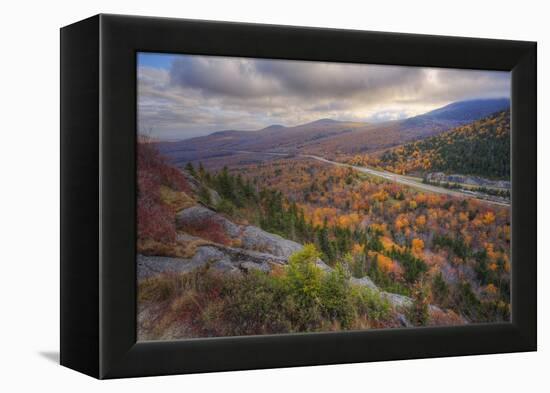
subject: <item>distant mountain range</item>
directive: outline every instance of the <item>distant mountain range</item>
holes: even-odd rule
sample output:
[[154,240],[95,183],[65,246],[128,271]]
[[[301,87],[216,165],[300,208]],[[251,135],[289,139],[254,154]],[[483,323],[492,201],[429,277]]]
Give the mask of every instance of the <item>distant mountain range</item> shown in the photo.
[[509,99],[479,99],[456,102],[421,115],[401,120],[379,123],[349,122],[324,119],[292,127],[287,127],[280,125],[272,125],[256,131],[246,131],[228,130],[216,132],[209,135],[176,142],[164,142],[157,144],[162,153],[177,163],[200,160],[240,151],[250,151],[259,152],[263,151],[292,153],[299,152],[323,155],[329,157],[338,154],[353,154],[380,150],[439,134],[455,127],[473,122],[496,112],[508,109],[510,105]]
[[479,99],[474,100],[455,102],[443,107],[429,112],[425,114],[406,119],[402,123],[401,127],[406,130],[419,129],[421,136],[424,136],[423,132],[430,128],[438,134],[437,130],[444,129],[446,130],[481,119],[489,115],[509,108],[510,104],[509,99]]

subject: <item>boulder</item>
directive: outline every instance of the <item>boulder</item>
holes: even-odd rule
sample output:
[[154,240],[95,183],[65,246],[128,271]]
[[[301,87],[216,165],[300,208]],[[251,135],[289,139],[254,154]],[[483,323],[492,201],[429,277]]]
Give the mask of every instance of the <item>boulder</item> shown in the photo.
[[270,265],[283,265],[287,263],[286,258],[276,256],[271,254],[239,248],[228,247],[219,245],[213,246],[219,249],[222,253],[230,259],[233,263],[240,264],[243,262],[248,261],[258,264],[266,263]]
[[239,266],[238,264],[234,264],[230,259],[226,258],[222,258],[222,259],[216,261],[209,265],[209,268],[220,272],[227,273],[236,274],[240,273]]
[[193,177],[187,170],[183,169],[179,170],[193,191],[197,192],[199,190],[200,186],[200,182]]
[[400,308],[407,308],[413,305],[412,299],[406,296],[388,292],[380,292],[381,296],[395,307]]
[[201,227],[205,225],[205,222],[213,222],[221,225],[227,235],[233,238],[240,236],[241,229],[239,225],[235,224],[220,214],[201,205],[196,205],[180,211],[176,215],[176,227],[179,229],[184,229],[187,227]]
[[395,308],[403,309],[411,306],[413,302],[412,299],[406,296],[388,292],[382,291],[377,286],[367,275],[361,278],[357,278],[353,277],[350,279],[351,283],[357,285],[369,288],[370,289],[379,293],[382,298],[386,300]]
[[226,273],[238,273],[242,271],[259,270],[266,272],[270,271],[274,265],[283,265],[287,263],[286,259],[269,254],[212,244],[213,245],[198,246],[196,251],[192,258],[180,258],[153,256],[138,255],[137,259],[138,271],[138,279],[140,280],[161,274],[170,273],[185,273],[201,267],[205,267]]
[[242,247],[246,249],[255,250],[271,254],[277,256],[287,258],[295,252],[300,250],[304,247],[300,244],[284,238],[278,235],[267,232],[255,226],[246,226],[243,231],[241,239]]
[[322,260],[321,259],[317,259],[316,263],[315,263],[317,267],[324,271],[326,273],[331,272],[333,269],[329,266]]
[[159,274],[168,273],[182,273],[189,272],[198,266],[193,265],[190,260],[182,258],[138,255],[137,258],[137,272],[138,280],[142,280]]
[[156,275],[170,273],[186,273],[191,271],[208,265],[212,268],[225,272],[238,270],[238,265],[233,265],[230,257],[225,253],[215,247],[209,246],[200,246],[197,250],[192,258],[182,258],[154,256],[137,255],[137,270],[138,280],[145,279]]
[[259,264],[255,262],[249,261],[245,261],[240,264],[240,268],[248,272],[249,271],[255,271],[253,270],[260,271],[266,273],[270,272],[272,267],[269,263],[266,262]]
[[401,326],[406,327],[413,327],[414,325],[409,322],[409,321],[404,314],[400,313],[397,313],[397,319]]
[[185,229],[191,227],[199,228],[206,225],[205,223],[212,222],[220,224],[227,236],[234,239],[239,238],[243,249],[255,251],[279,257],[288,259],[293,253],[302,249],[302,245],[293,241],[284,238],[278,235],[267,232],[255,226],[241,226],[232,222],[224,216],[202,205],[196,205],[177,212],[176,219],[176,225],[178,229]]
[[357,285],[361,286],[366,287],[375,291],[379,291],[379,289],[377,286],[368,276],[365,276],[361,278],[357,278],[353,277],[350,279],[351,283]]
[[197,250],[191,260],[193,264],[197,267],[205,266],[205,265],[225,259],[227,259],[226,255],[216,247],[210,246],[204,246],[202,247],[198,247]]
[[213,206],[217,206],[222,200],[222,199],[218,193],[218,192],[210,188],[208,188],[209,198],[210,198],[210,202]]

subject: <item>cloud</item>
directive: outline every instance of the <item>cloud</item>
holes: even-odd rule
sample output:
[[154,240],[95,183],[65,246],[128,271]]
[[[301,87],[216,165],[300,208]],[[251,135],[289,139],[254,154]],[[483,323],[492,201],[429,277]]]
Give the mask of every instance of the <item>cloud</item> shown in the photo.
[[398,119],[422,113],[457,100],[486,97],[508,97],[510,89],[510,73],[501,72],[355,64],[222,57],[184,55],[174,55],[167,66],[139,65],[138,70],[138,124],[140,132],[149,132],[160,138],[183,139],[224,129],[257,129],[273,124],[294,125],[323,118],[356,121],[382,121]]
[[235,97],[259,97],[267,92],[280,90],[276,80],[258,71],[257,61],[249,59],[196,56],[186,56],[174,59],[170,71],[170,82],[183,88],[195,89],[207,94]]
[[344,98],[351,98],[359,95],[364,97],[390,89],[400,89],[414,83],[424,71],[420,68],[385,66],[316,62],[264,61],[258,62],[258,69],[278,80],[283,84],[286,90],[303,97]]

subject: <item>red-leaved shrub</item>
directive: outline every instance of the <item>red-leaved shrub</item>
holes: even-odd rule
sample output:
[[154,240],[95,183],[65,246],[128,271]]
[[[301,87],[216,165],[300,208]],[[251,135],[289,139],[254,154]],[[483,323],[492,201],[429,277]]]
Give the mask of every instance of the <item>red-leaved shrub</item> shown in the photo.
[[179,191],[189,192],[190,190],[189,184],[181,172],[176,168],[167,163],[165,159],[161,156],[153,143],[138,143],[137,154],[138,173],[141,172],[147,172],[153,176],[159,185],[164,185],[174,190]]
[[214,219],[210,217],[209,219],[197,220],[190,222],[185,223],[185,230],[191,234],[195,236],[203,238],[219,244],[228,245],[231,243],[231,239],[227,235],[222,224]]
[[176,234],[174,211],[161,200],[160,193],[160,187],[165,186],[177,191],[190,191],[189,184],[179,170],[167,164],[154,145],[150,143],[137,143],[137,180],[138,186],[137,205],[138,239],[150,239],[162,242],[171,242],[175,240]]
[[151,199],[143,198],[138,198],[138,238],[143,239],[150,239],[162,242],[171,242],[175,241],[176,233],[174,218],[174,212],[166,205],[159,203],[154,203]]

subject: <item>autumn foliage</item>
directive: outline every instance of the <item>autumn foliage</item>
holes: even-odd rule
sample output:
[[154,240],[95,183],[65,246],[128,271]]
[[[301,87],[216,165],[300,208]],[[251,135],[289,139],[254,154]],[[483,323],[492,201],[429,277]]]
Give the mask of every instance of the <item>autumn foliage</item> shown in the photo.
[[137,207],[138,241],[148,239],[160,242],[171,242],[175,240],[176,232],[173,208],[161,198],[161,190],[163,186],[176,191],[189,191],[189,185],[180,171],[168,164],[160,155],[152,143],[137,143],[137,184],[138,188]]
[[[407,314],[415,325],[428,325],[451,320],[476,322],[510,320],[510,209],[471,199],[421,192],[409,187],[359,173],[349,168],[332,166],[309,159],[296,157],[242,164],[211,170],[189,164],[185,172],[176,169],[163,160],[152,144],[139,144],[138,151],[138,244],[174,246],[182,247],[175,225],[175,213],[189,202],[200,201],[236,223],[259,226],[266,231],[309,246],[300,257],[307,260],[320,258],[335,270],[327,282],[311,264],[290,263],[288,269],[275,269],[271,278],[248,278],[237,282],[219,283],[217,277],[201,276],[212,288],[203,293],[202,287],[194,292],[179,291],[164,304],[180,313],[173,318],[185,318],[198,335],[252,334],[259,332],[327,329],[327,323],[334,329],[368,326],[385,323],[358,310],[368,306],[349,290],[346,277],[362,278],[368,276],[381,290],[407,296],[414,301]],[[201,221],[179,223],[178,231],[205,241],[233,247],[237,239],[229,238],[219,221],[206,219]],[[256,324],[245,329],[237,323],[243,312],[255,314],[246,316],[251,320],[261,315]],[[444,310],[434,320],[426,310],[430,303]],[[289,299],[293,302],[307,302],[300,306],[278,296],[300,293]],[[289,315],[281,305],[290,307],[294,316]],[[185,174],[193,176],[193,190]],[[148,284],[155,286],[165,284],[160,281]],[[255,295],[267,300],[263,305]],[[215,323],[216,318],[225,322],[221,325]],[[245,303],[249,309],[239,308]],[[175,255],[186,254],[186,249]]]
[[386,290],[413,296],[415,282],[422,278],[428,291],[432,288],[435,275],[441,273],[448,290],[440,306],[453,309],[457,314],[468,314],[472,320],[508,319],[501,306],[496,316],[493,311],[496,303],[509,304],[509,271],[510,216],[508,208],[490,205],[478,200],[416,191],[412,188],[361,174],[347,168],[331,166],[305,159],[286,159],[233,168],[232,173],[243,175],[260,189],[282,190],[286,201],[281,202],[282,207],[292,202],[303,213],[305,228],[297,238],[296,231],[281,234],[301,242],[314,242],[322,252],[322,258],[332,264],[345,260],[356,277],[367,275]]
[[427,172],[437,172],[456,173],[482,176],[492,178],[509,179],[510,175],[510,111],[503,111],[467,125],[461,126],[442,134],[400,146],[386,151],[382,154],[372,155],[357,155],[348,160],[351,164],[376,167],[400,174],[417,174]]

